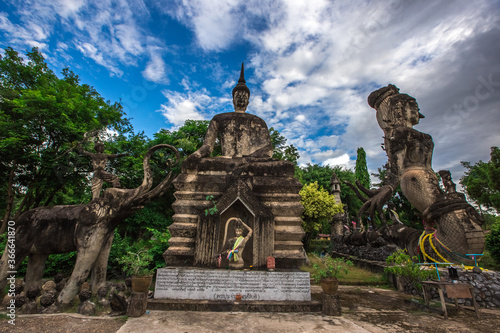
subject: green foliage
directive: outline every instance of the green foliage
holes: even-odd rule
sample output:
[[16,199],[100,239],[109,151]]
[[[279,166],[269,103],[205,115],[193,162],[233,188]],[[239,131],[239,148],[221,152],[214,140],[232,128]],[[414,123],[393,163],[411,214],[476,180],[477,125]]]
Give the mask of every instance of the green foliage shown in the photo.
[[469,162],[461,162],[463,166],[467,169],[464,176],[460,179],[460,183],[464,186],[469,197],[475,201],[480,205],[500,211],[500,148],[496,147],[491,147],[490,161],[486,162],[487,163],[480,161],[473,165]]
[[490,255],[497,264],[500,265],[500,221],[497,220],[492,226],[489,233],[486,234],[485,239],[485,246]]
[[130,276],[132,275],[137,276],[143,276],[152,275],[154,271],[149,268],[152,262],[153,258],[152,253],[149,253],[148,249],[143,249],[136,252],[127,252],[127,254],[117,259],[118,263],[122,265],[124,273]]
[[291,162],[296,165],[299,158],[300,157],[297,149],[292,145],[286,145],[287,139],[283,136],[275,129],[272,126],[269,130],[272,144],[273,148],[273,158],[281,160],[285,160]]
[[50,255],[46,262],[44,273],[44,276],[49,277],[54,277],[57,273],[61,273],[65,276],[70,276],[75,265],[77,253],[76,251],[72,252],[59,254],[54,254]]
[[339,166],[331,167],[327,165],[323,166],[315,164],[308,164],[306,167],[296,168],[296,175],[301,183],[305,185],[316,182],[324,189],[330,189],[330,180],[334,172],[336,174],[340,182],[341,193],[340,194],[342,204],[347,207],[349,215],[354,218],[356,216],[357,212],[362,205],[362,202],[357,197],[353,190],[344,183],[346,181],[354,183],[356,179],[353,171],[349,169]]
[[216,202],[213,195],[210,195],[206,197],[206,200],[211,202],[213,206],[204,210],[205,214],[205,216],[209,215],[213,215],[217,213],[218,211],[216,204]]
[[321,226],[321,222],[325,220],[329,221],[336,214],[343,212],[342,205],[336,203],[334,196],[330,194],[324,189],[320,187],[316,181],[303,187],[299,193],[301,197],[301,202],[304,206],[303,219],[304,220],[303,227],[306,232],[316,232],[320,230]]
[[[0,56],[0,174],[3,202],[8,203],[4,196],[7,191],[12,190],[13,194],[14,208],[19,212],[32,208],[52,204],[74,204],[88,199],[86,188],[88,181],[85,173],[90,171],[90,162],[74,152],[76,143],[82,141],[84,133],[96,130],[114,129],[120,131],[130,131],[130,125],[124,114],[120,104],[107,102],[91,87],[80,83],[78,76],[68,69],[63,70],[61,80],[48,67],[41,53],[35,48],[26,54],[26,61],[11,48],[6,48],[4,56]],[[13,182],[8,182],[8,175],[12,171],[14,175]],[[0,209],[8,209],[7,214],[11,213],[11,208],[4,206]]]
[[361,184],[367,188],[370,188],[370,175],[368,172],[367,164],[366,159],[366,153],[362,147],[361,147],[357,149],[357,158],[355,168],[355,177]]
[[347,206],[348,212],[350,217],[354,220],[357,214],[363,203],[356,195],[352,189],[344,183],[347,181],[354,184],[356,179],[353,171],[349,169],[338,166],[334,166],[333,170],[336,174],[340,182],[341,191],[340,195],[343,204]]
[[422,287],[421,282],[424,281],[437,278],[436,270],[427,270],[423,269],[420,265],[416,264],[417,258],[415,257],[411,258],[406,252],[406,250],[398,250],[386,259],[387,264],[392,265],[385,268],[384,267],[384,271],[407,279],[412,285],[416,290],[421,291]]
[[319,283],[321,279],[326,278],[339,278],[343,276],[348,274],[349,270],[348,267],[353,265],[352,261],[348,260],[344,258],[333,258],[328,254],[323,257],[319,258],[321,262],[320,264],[313,264],[313,272],[310,277],[316,281],[314,282]]
[[332,176],[334,171],[331,167],[327,165],[325,166],[321,166],[317,164],[307,164],[307,166],[303,167],[296,171],[296,174],[302,184],[305,185],[312,183],[317,182],[320,187],[327,190],[330,188],[330,180]]
[[162,231],[151,228],[146,228],[147,232],[139,239],[130,236],[122,237],[116,230],[113,243],[111,248],[108,265],[108,273],[110,277],[119,278],[123,278],[123,265],[119,260],[124,257],[127,257],[128,253],[137,253],[144,249],[148,249],[147,251],[152,257],[151,261],[147,268],[152,270],[166,266],[163,256],[164,251],[168,248],[168,241],[170,238],[170,234],[166,228]]

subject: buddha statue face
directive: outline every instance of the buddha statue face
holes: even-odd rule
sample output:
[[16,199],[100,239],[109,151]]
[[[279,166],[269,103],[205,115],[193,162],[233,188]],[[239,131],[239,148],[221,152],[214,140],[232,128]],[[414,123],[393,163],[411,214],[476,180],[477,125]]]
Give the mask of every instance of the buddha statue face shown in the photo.
[[235,112],[245,112],[249,103],[249,94],[243,90],[240,90],[236,91],[233,97],[233,103],[235,110]]

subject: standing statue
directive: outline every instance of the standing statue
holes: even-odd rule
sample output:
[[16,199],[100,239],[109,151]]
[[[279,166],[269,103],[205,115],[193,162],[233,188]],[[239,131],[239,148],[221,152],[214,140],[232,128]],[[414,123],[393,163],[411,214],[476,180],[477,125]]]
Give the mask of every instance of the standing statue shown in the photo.
[[9,258],[9,253],[7,245],[0,262],[0,289],[4,288],[10,271],[16,271],[25,258],[29,258],[25,278],[25,290],[40,288],[41,284],[45,261],[50,254],[63,253],[78,251],[75,266],[69,279],[58,297],[58,303],[62,305],[68,305],[75,297],[82,283],[91,275],[92,292],[96,293],[99,287],[105,285],[107,265],[115,228],[136,210],[142,208],[144,204],[156,197],[163,195],[172,183],[172,171],[153,189],[153,178],[149,162],[152,155],[156,150],[166,148],[174,154],[176,159],[175,164],[170,161],[167,166],[171,168],[179,162],[179,152],[173,147],[166,144],[160,144],[149,149],[143,160],[144,176],[142,184],[134,189],[127,189],[109,188],[104,191],[102,196],[93,200],[89,204],[39,207],[23,213],[16,222],[15,245],[15,264]]
[[[431,136],[413,129],[424,116],[420,113],[416,99],[406,94],[401,94],[396,86],[389,85],[371,93],[368,98],[369,105],[377,111],[376,116],[379,125],[384,132],[384,146],[388,156],[387,173],[381,187],[377,189],[367,189],[357,182],[357,186],[368,198],[364,197],[357,191],[358,196],[365,202],[358,213],[358,220],[368,210],[373,221],[376,212],[385,225],[385,220],[382,209],[385,204],[393,195],[399,184],[404,195],[416,209],[422,213],[425,226],[424,232],[398,224],[383,228],[378,231],[386,240],[407,249],[411,255],[416,255],[420,252],[427,260],[442,262],[455,262],[472,263],[467,254],[478,254],[484,251],[484,234],[481,227],[483,220],[473,207],[466,202],[464,195],[455,191],[450,178],[443,177],[446,193],[439,187],[439,179],[431,167],[434,144]],[[449,172],[441,172],[442,175],[449,175]],[[349,185],[355,190],[355,186]]]
[[127,153],[123,154],[104,154],[104,144],[100,142],[96,142],[94,148],[97,153],[91,153],[83,150],[80,144],[78,146],[78,150],[83,154],[90,157],[92,161],[93,168],[92,189],[92,198],[93,200],[99,197],[102,187],[104,181],[111,182],[113,188],[120,188],[120,182],[117,176],[105,171],[105,169],[108,159],[122,157],[128,155]]
[[[253,232],[252,229],[239,218],[234,218],[234,217],[227,220],[225,229],[224,242],[223,240],[224,247],[224,251],[220,254],[227,254],[226,258],[229,262],[229,269],[243,269],[244,267],[243,253],[246,244],[251,237]],[[233,225],[235,236],[226,241],[228,234],[228,227],[230,222],[234,222]],[[243,236],[243,227],[247,229],[248,233],[244,238]]]

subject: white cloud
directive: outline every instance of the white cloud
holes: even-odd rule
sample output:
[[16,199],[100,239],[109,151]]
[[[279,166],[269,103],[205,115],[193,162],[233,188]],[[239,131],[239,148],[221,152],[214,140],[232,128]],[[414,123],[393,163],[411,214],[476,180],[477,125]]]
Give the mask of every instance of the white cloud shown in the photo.
[[167,83],[166,76],[166,67],[165,63],[162,58],[160,54],[152,54],[150,59],[145,69],[142,73],[145,78],[153,82],[158,83]]
[[209,92],[204,89],[197,91],[190,91],[186,93],[182,93],[174,91],[166,90],[163,91],[163,95],[167,98],[167,102],[161,105],[160,111],[170,124],[169,128],[177,128],[183,125],[185,121],[189,119],[194,120],[209,120],[216,112],[218,113],[224,106],[228,106],[229,99],[210,96]]
[[193,29],[196,35],[198,44],[205,50],[219,50],[225,48],[230,44],[241,29],[240,13],[239,8],[243,2],[239,0],[221,0],[217,1],[207,0],[199,0],[195,1],[183,1],[174,9],[170,11],[170,14]]
[[[121,76],[125,72],[119,67],[126,66],[138,66],[138,60],[148,55],[150,46],[158,47],[157,39],[152,37],[142,28],[141,21],[149,17],[149,11],[142,0],[128,1],[102,1],[62,0],[54,1],[47,0],[43,1],[12,3],[18,8],[17,13],[20,24],[12,24],[4,13],[0,13],[0,29],[9,32],[8,38],[10,43],[21,47],[25,45],[36,46],[47,49],[48,45],[47,41],[52,38],[59,40],[69,35],[73,37],[65,41],[66,51],[61,57],[68,59],[69,48],[73,48],[110,71],[111,75]],[[161,69],[161,64],[158,57],[152,57],[143,73],[152,77],[152,69]],[[55,25],[62,25],[63,30],[54,30]],[[159,82],[159,72],[155,78],[155,82]],[[58,45],[57,50],[61,49]]]
[[344,152],[344,154],[337,157],[327,159],[323,161],[322,165],[336,166],[340,166],[345,167],[350,169],[354,167],[355,165],[355,161],[351,160],[348,154]]

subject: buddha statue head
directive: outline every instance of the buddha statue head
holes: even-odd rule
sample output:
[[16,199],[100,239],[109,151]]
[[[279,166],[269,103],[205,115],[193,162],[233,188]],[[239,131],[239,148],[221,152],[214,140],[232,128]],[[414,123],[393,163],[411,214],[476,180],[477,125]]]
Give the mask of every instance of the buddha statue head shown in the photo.
[[246,82],[244,76],[244,65],[242,62],[240,77],[237,84],[233,89],[232,93],[233,99],[233,104],[236,112],[245,112],[249,103],[250,91],[248,87],[246,86]]

